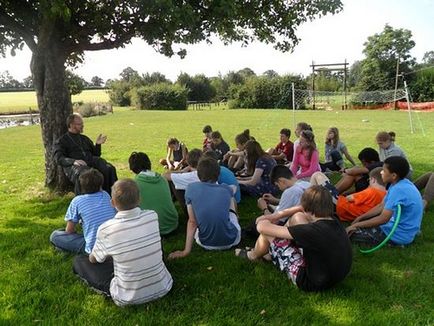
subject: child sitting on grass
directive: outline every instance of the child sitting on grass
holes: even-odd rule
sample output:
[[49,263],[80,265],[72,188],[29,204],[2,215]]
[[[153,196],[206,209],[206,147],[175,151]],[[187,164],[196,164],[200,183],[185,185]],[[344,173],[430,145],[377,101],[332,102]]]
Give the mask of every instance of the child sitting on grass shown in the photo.
[[[268,215],[296,206],[300,206],[300,200],[305,190],[311,186],[311,183],[301,180],[297,180],[293,175],[291,171],[287,166],[281,165],[276,165],[272,170],[270,176],[271,183],[277,186],[282,193],[280,199],[275,197],[271,193],[267,193],[257,200],[257,204],[263,215]],[[242,231],[243,238],[246,237],[256,238],[260,235],[257,231],[255,221],[252,221],[248,226],[243,228]],[[283,226],[289,217],[285,217],[276,223]]]
[[[379,147],[379,155],[380,161],[384,162],[388,157],[397,156],[402,157],[408,161],[408,160],[403,150],[399,146],[394,143],[395,137],[391,136],[392,132],[381,131],[377,133],[376,137],[376,141]],[[412,167],[409,162],[409,172],[406,177],[411,180],[412,172]]]
[[[294,156],[299,145],[300,141],[300,136],[302,131],[307,130],[314,132],[313,131],[312,126],[305,122],[299,122],[296,127],[295,132],[295,134],[297,138],[293,143],[293,150]],[[289,161],[293,161],[294,157],[293,158]]]
[[[257,219],[257,228],[260,235],[253,249],[236,249],[234,255],[254,260],[264,257],[269,253],[273,262],[299,288],[305,291],[320,291],[331,287],[344,279],[350,271],[352,260],[352,249],[345,230],[337,219],[333,218],[333,206],[331,194],[322,186],[312,186],[305,191],[301,199],[301,206],[294,207],[274,214],[262,216]],[[291,216],[285,226],[275,225],[277,221],[286,216]]]
[[[219,176],[217,182],[219,184],[225,184],[231,186],[235,189],[234,196],[234,198],[237,204],[240,203],[241,199],[241,193],[239,183],[233,172],[231,170],[224,166],[220,165],[220,171]],[[209,158],[215,159],[217,162],[217,154],[213,151],[207,151],[202,154],[202,158],[208,157]]]
[[299,144],[294,151],[294,157],[290,167],[292,172],[297,179],[303,179],[308,182],[313,173],[320,171],[319,160],[319,156],[315,141],[315,136],[310,130],[304,130],[300,133]]
[[[269,193],[264,194],[261,198],[258,199],[258,206],[264,215],[270,214],[276,212],[299,205],[301,197],[305,190],[311,186],[311,184],[305,181],[296,179],[289,168],[283,165],[275,165],[270,174],[271,183],[276,185],[282,193],[280,199],[275,197]],[[285,218],[282,222],[286,222]]]
[[293,144],[290,140],[291,130],[286,128],[280,129],[280,142],[274,147],[276,148],[271,148],[266,151],[269,154],[275,159],[278,164],[286,164],[291,162],[293,158],[294,154],[293,149]]
[[215,131],[211,133],[211,142],[212,140],[211,149],[217,154],[217,158],[219,162],[220,163],[223,159],[226,153],[227,153],[231,150],[229,146],[225,141],[219,131]]
[[97,291],[111,297],[117,306],[145,303],[160,298],[169,292],[174,282],[163,261],[157,214],[153,211],[147,210],[142,211],[139,207],[140,195],[137,184],[130,179],[116,181],[112,189],[112,204],[118,211],[115,217],[101,225],[98,231],[96,242],[90,256],[77,256],[73,265],[73,271],[90,286]]
[[[83,172],[79,177],[79,181],[82,194],[72,199],[65,216],[66,228],[53,231],[50,237],[51,242],[58,250],[76,253],[85,253],[89,254],[92,250],[94,245],[97,233],[98,227],[106,221],[113,218],[117,211],[112,207],[110,195],[106,192],[102,190],[103,182],[103,175],[97,170],[92,168]],[[83,233],[76,233],[76,227],[79,222],[82,225]]]
[[226,153],[223,158],[223,162],[229,169],[235,173],[244,170],[246,161],[244,150],[246,144],[251,138],[249,129],[245,129],[242,133],[237,135],[235,139],[236,148]]
[[242,193],[251,196],[259,197],[266,193],[270,193],[275,194],[277,191],[277,187],[273,184],[271,182],[269,177],[272,169],[277,163],[271,156],[264,151],[259,143],[255,140],[251,140],[246,143],[245,149],[247,161],[247,171],[248,177],[238,177],[239,182]]
[[334,202],[336,205],[336,213],[341,221],[352,221],[356,218],[382,202],[386,192],[385,186],[382,180],[381,174],[382,168],[378,167],[370,171],[369,176],[369,187],[362,191],[345,196],[339,195],[335,187],[330,182],[329,178],[324,174],[320,172],[315,173],[311,178],[311,182],[313,185],[317,184],[322,186],[329,190],[333,197]]
[[182,170],[186,165],[188,149],[184,143],[175,138],[169,138],[167,141],[167,154],[165,159],[160,159],[159,163],[169,170]]
[[171,197],[171,192],[169,186],[168,181],[158,173],[151,170],[151,163],[148,155],[142,152],[132,152],[129,158],[129,164],[130,170],[136,174],[135,180],[140,190],[140,202],[139,207],[143,210],[154,210],[158,215],[160,234],[165,236],[175,230],[178,226],[178,212],[177,212]]
[[185,204],[185,190],[190,183],[196,182],[200,181],[197,175],[196,167],[203,152],[199,149],[192,149],[187,155],[187,161],[188,166],[181,171],[173,171],[167,172],[162,175],[169,183],[170,189],[172,194],[172,198],[176,200],[180,205],[185,215],[187,216],[187,208]]
[[220,169],[218,162],[212,158],[204,158],[199,161],[197,169],[198,176],[201,182],[193,183],[188,186],[185,195],[188,213],[189,218],[187,224],[185,248],[181,251],[172,252],[168,258],[172,259],[185,257],[191,253],[194,239],[198,245],[205,249],[210,250],[223,250],[228,249],[238,244],[241,238],[241,230],[235,210],[235,203],[233,197],[233,190],[230,186],[223,184],[220,185],[216,183],[219,177]]
[[212,131],[213,131],[211,126],[209,125],[205,125],[207,126],[204,126],[202,131],[204,135],[204,137],[202,145],[203,146],[202,149],[204,152],[210,150],[212,150],[212,141],[211,137]]
[[346,228],[352,242],[371,245],[376,245],[382,242],[390,233],[397,217],[397,206],[401,205],[401,214],[399,223],[390,240],[392,244],[399,245],[407,245],[413,242],[416,235],[420,230],[423,211],[423,207],[421,195],[413,183],[406,178],[409,171],[409,164],[405,158],[397,156],[393,156],[385,159],[382,174],[384,184],[391,183],[383,202],[355,219],[353,223]]
[[345,144],[340,140],[338,128],[332,127],[328,129],[325,140],[325,163],[320,163],[322,173],[323,172],[327,172],[327,170],[334,171],[339,171],[344,168],[344,164],[343,155],[350,161],[353,166],[356,165]]
[[354,186],[355,192],[359,192],[365,189],[369,186],[369,173],[372,169],[383,166],[383,163],[380,161],[378,152],[372,148],[363,148],[358,155],[358,158],[362,164],[362,166],[355,166],[351,168],[347,168],[342,170],[342,175],[341,179],[337,182],[335,186],[340,194],[348,190]]

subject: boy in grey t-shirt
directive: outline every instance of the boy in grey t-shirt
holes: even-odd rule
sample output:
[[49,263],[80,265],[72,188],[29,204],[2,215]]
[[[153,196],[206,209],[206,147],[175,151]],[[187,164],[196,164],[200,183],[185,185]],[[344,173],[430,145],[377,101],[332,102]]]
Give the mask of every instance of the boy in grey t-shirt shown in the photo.
[[[291,171],[288,167],[281,165],[277,165],[272,170],[270,176],[271,182],[277,186],[283,192],[280,199],[277,198],[270,194],[265,194],[260,198],[258,200],[258,206],[265,215],[280,211],[300,204],[301,197],[305,190],[312,185],[308,182],[296,179]],[[282,221],[285,222],[286,219]]]

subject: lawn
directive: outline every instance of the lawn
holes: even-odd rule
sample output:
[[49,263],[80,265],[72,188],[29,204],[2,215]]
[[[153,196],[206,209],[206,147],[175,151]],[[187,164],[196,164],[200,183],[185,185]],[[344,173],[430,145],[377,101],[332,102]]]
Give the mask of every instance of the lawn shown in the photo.
[[[173,289],[166,297],[152,303],[135,307],[118,308],[110,301],[91,291],[71,273],[72,256],[58,253],[51,246],[48,240],[51,231],[64,226],[63,216],[72,196],[60,197],[50,193],[43,187],[44,175],[43,148],[38,125],[0,130],[0,245],[0,325],[42,324],[46,325],[63,324],[150,325],[161,324],[230,325],[327,324],[340,325],[355,324],[372,325],[392,324],[397,325],[434,324],[434,288],[432,284],[434,272],[434,204],[430,205],[423,221],[422,232],[411,246],[403,249],[386,247],[370,255],[361,254],[355,246],[352,271],[345,281],[332,290],[321,293],[303,293],[290,284],[284,275],[268,263],[250,263],[234,256],[232,250],[224,252],[207,252],[195,246],[190,256],[180,260],[166,262],[175,282]],[[113,114],[85,119],[85,133],[93,139],[101,132],[108,134],[108,141],[103,147],[103,157],[116,165],[120,177],[132,177],[127,162],[130,152],[139,150],[148,153],[156,171],[162,172],[157,160],[165,155],[165,140],[173,135],[186,142],[190,149],[202,145],[202,127],[207,123],[220,132],[232,147],[235,135],[247,127],[264,148],[274,146],[278,141],[280,128],[287,127],[294,129],[292,112],[284,110],[209,110],[177,112],[149,111],[135,111],[117,108]],[[329,126],[337,126],[354,159],[363,147],[375,147],[374,136],[378,130],[396,131],[397,142],[406,152],[418,177],[423,171],[433,171],[434,133],[434,113],[414,113],[416,133],[410,134],[407,113],[392,111],[298,111],[295,116],[296,120],[310,122],[316,134],[318,146],[322,155],[324,135]],[[174,249],[183,249],[185,232],[185,217],[181,216],[181,225],[176,234],[163,240],[165,256]],[[258,215],[254,200],[243,199],[239,211],[242,225],[246,225]],[[244,244],[252,244],[252,239],[245,239]]]
[[[0,92],[0,114],[9,113],[20,113],[27,112],[31,109],[32,110],[38,110],[37,104],[36,95],[34,91],[27,91],[25,92]],[[106,90],[84,90],[83,92],[77,95],[72,96],[72,102],[78,102],[80,101],[85,102],[108,102],[109,98]]]

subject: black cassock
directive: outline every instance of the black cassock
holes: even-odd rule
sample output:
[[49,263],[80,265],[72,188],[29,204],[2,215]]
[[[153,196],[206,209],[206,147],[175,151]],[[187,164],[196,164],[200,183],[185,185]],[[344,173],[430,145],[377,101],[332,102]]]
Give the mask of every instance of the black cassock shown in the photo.
[[[54,158],[57,164],[61,166],[69,180],[74,184],[74,190],[76,194],[80,194],[79,175],[84,171],[92,167],[100,171],[104,177],[103,189],[111,195],[111,187],[117,179],[116,168],[101,157],[101,145],[98,144],[94,145],[92,141],[87,136],[79,134],[75,134],[68,132],[57,140],[54,151]],[[73,165],[75,160],[82,160],[86,162],[87,166],[77,166]]]

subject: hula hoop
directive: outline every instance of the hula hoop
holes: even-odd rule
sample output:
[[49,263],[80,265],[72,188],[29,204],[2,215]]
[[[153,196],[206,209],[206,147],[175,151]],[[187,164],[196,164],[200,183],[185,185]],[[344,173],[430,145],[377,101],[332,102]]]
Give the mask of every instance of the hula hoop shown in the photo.
[[397,214],[395,220],[395,221],[391,230],[387,237],[380,243],[374,247],[369,249],[359,249],[361,253],[367,254],[370,253],[374,252],[379,249],[383,247],[390,239],[393,235],[399,223],[401,215],[401,205],[398,204],[397,207]]

